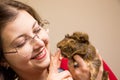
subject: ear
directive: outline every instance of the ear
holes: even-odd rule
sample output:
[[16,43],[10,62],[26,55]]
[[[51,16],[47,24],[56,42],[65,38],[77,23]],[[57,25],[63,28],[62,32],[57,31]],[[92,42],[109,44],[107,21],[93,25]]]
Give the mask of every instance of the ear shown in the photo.
[[0,66],[2,66],[8,69],[9,67],[9,66],[8,62],[4,59],[0,61]]

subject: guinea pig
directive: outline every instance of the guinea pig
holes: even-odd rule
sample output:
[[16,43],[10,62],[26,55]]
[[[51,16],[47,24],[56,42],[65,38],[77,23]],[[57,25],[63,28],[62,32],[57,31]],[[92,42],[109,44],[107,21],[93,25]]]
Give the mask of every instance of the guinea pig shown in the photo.
[[[67,34],[64,39],[60,41],[57,43],[57,47],[61,50],[61,53],[63,57],[68,58],[68,61],[72,62],[68,64],[74,63],[72,64],[76,63],[74,59],[73,60],[73,56],[77,54],[78,55],[82,57],[86,64],[87,64],[90,71],[90,80],[95,80],[99,71],[100,65],[101,67],[101,62],[98,57],[96,53],[96,50],[94,46],[90,43],[88,34],[80,32],[75,32],[71,35]],[[106,80],[108,79],[108,75],[107,71],[104,70],[102,80]]]

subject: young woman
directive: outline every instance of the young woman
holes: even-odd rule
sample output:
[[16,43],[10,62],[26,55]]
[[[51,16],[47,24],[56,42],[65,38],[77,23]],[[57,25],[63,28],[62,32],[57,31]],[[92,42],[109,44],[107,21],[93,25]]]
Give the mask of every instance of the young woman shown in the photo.
[[[4,80],[14,80],[15,78],[19,78],[19,80],[60,80],[68,78],[68,79],[72,77],[68,71],[64,71],[60,73],[54,71],[56,70],[56,69],[52,63],[49,72],[50,73],[48,76],[48,69],[50,62],[50,54],[48,50],[48,46],[49,40],[48,35],[45,29],[43,29],[44,24],[43,22],[31,7],[19,2],[11,0],[2,0],[4,1],[0,1],[0,64],[1,72],[5,75],[0,75],[2,76],[6,79]],[[56,62],[55,64],[57,64]]]
[[[71,75],[69,71],[65,70],[61,72],[58,71],[58,69],[60,65],[60,50],[59,50],[54,54],[56,55],[51,56],[48,46],[49,42],[49,39],[47,31],[44,29],[44,25],[45,23],[37,14],[31,7],[23,3],[17,1],[11,0],[0,0],[0,76],[2,80],[73,80],[72,77],[74,78],[74,76],[75,75]],[[85,74],[78,77],[77,76],[75,80],[85,79],[88,80],[90,75],[89,72],[89,71],[86,67],[86,71],[83,73]],[[102,76],[100,73],[98,76],[98,80],[100,80]],[[78,61],[79,64],[83,65],[84,62],[82,61]],[[75,58],[78,59],[82,59],[79,57]],[[103,70],[100,70],[101,74],[102,73],[101,71]],[[78,74],[76,73],[74,72],[74,74]]]

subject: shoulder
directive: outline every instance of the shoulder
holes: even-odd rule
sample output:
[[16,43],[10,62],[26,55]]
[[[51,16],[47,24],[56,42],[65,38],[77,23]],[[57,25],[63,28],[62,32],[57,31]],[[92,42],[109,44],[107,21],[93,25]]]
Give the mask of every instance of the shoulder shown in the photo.
[[118,80],[114,73],[113,72],[110,68],[103,59],[103,64],[104,70],[108,71],[109,77],[110,80]]

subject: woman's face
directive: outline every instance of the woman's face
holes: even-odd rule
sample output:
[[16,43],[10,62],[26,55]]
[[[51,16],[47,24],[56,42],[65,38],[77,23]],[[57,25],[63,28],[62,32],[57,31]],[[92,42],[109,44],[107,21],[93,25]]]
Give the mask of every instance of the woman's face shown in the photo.
[[48,66],[50,62],[50,54],[48,50],[48,44],[49,40],[47,32],[40,26],[38,24],[36,20],[29,14],[25,11],[23,11],[21,10],[15,20],[7,24],[5,28],[4,28],[2,32],[3,48],[5,58],[7,62],[15,71],[19,73],[20,72],[24,72],[22,73],[28,72],[35,71],[33,72],[40,70],[40,71],[43,70],[48,67]]

